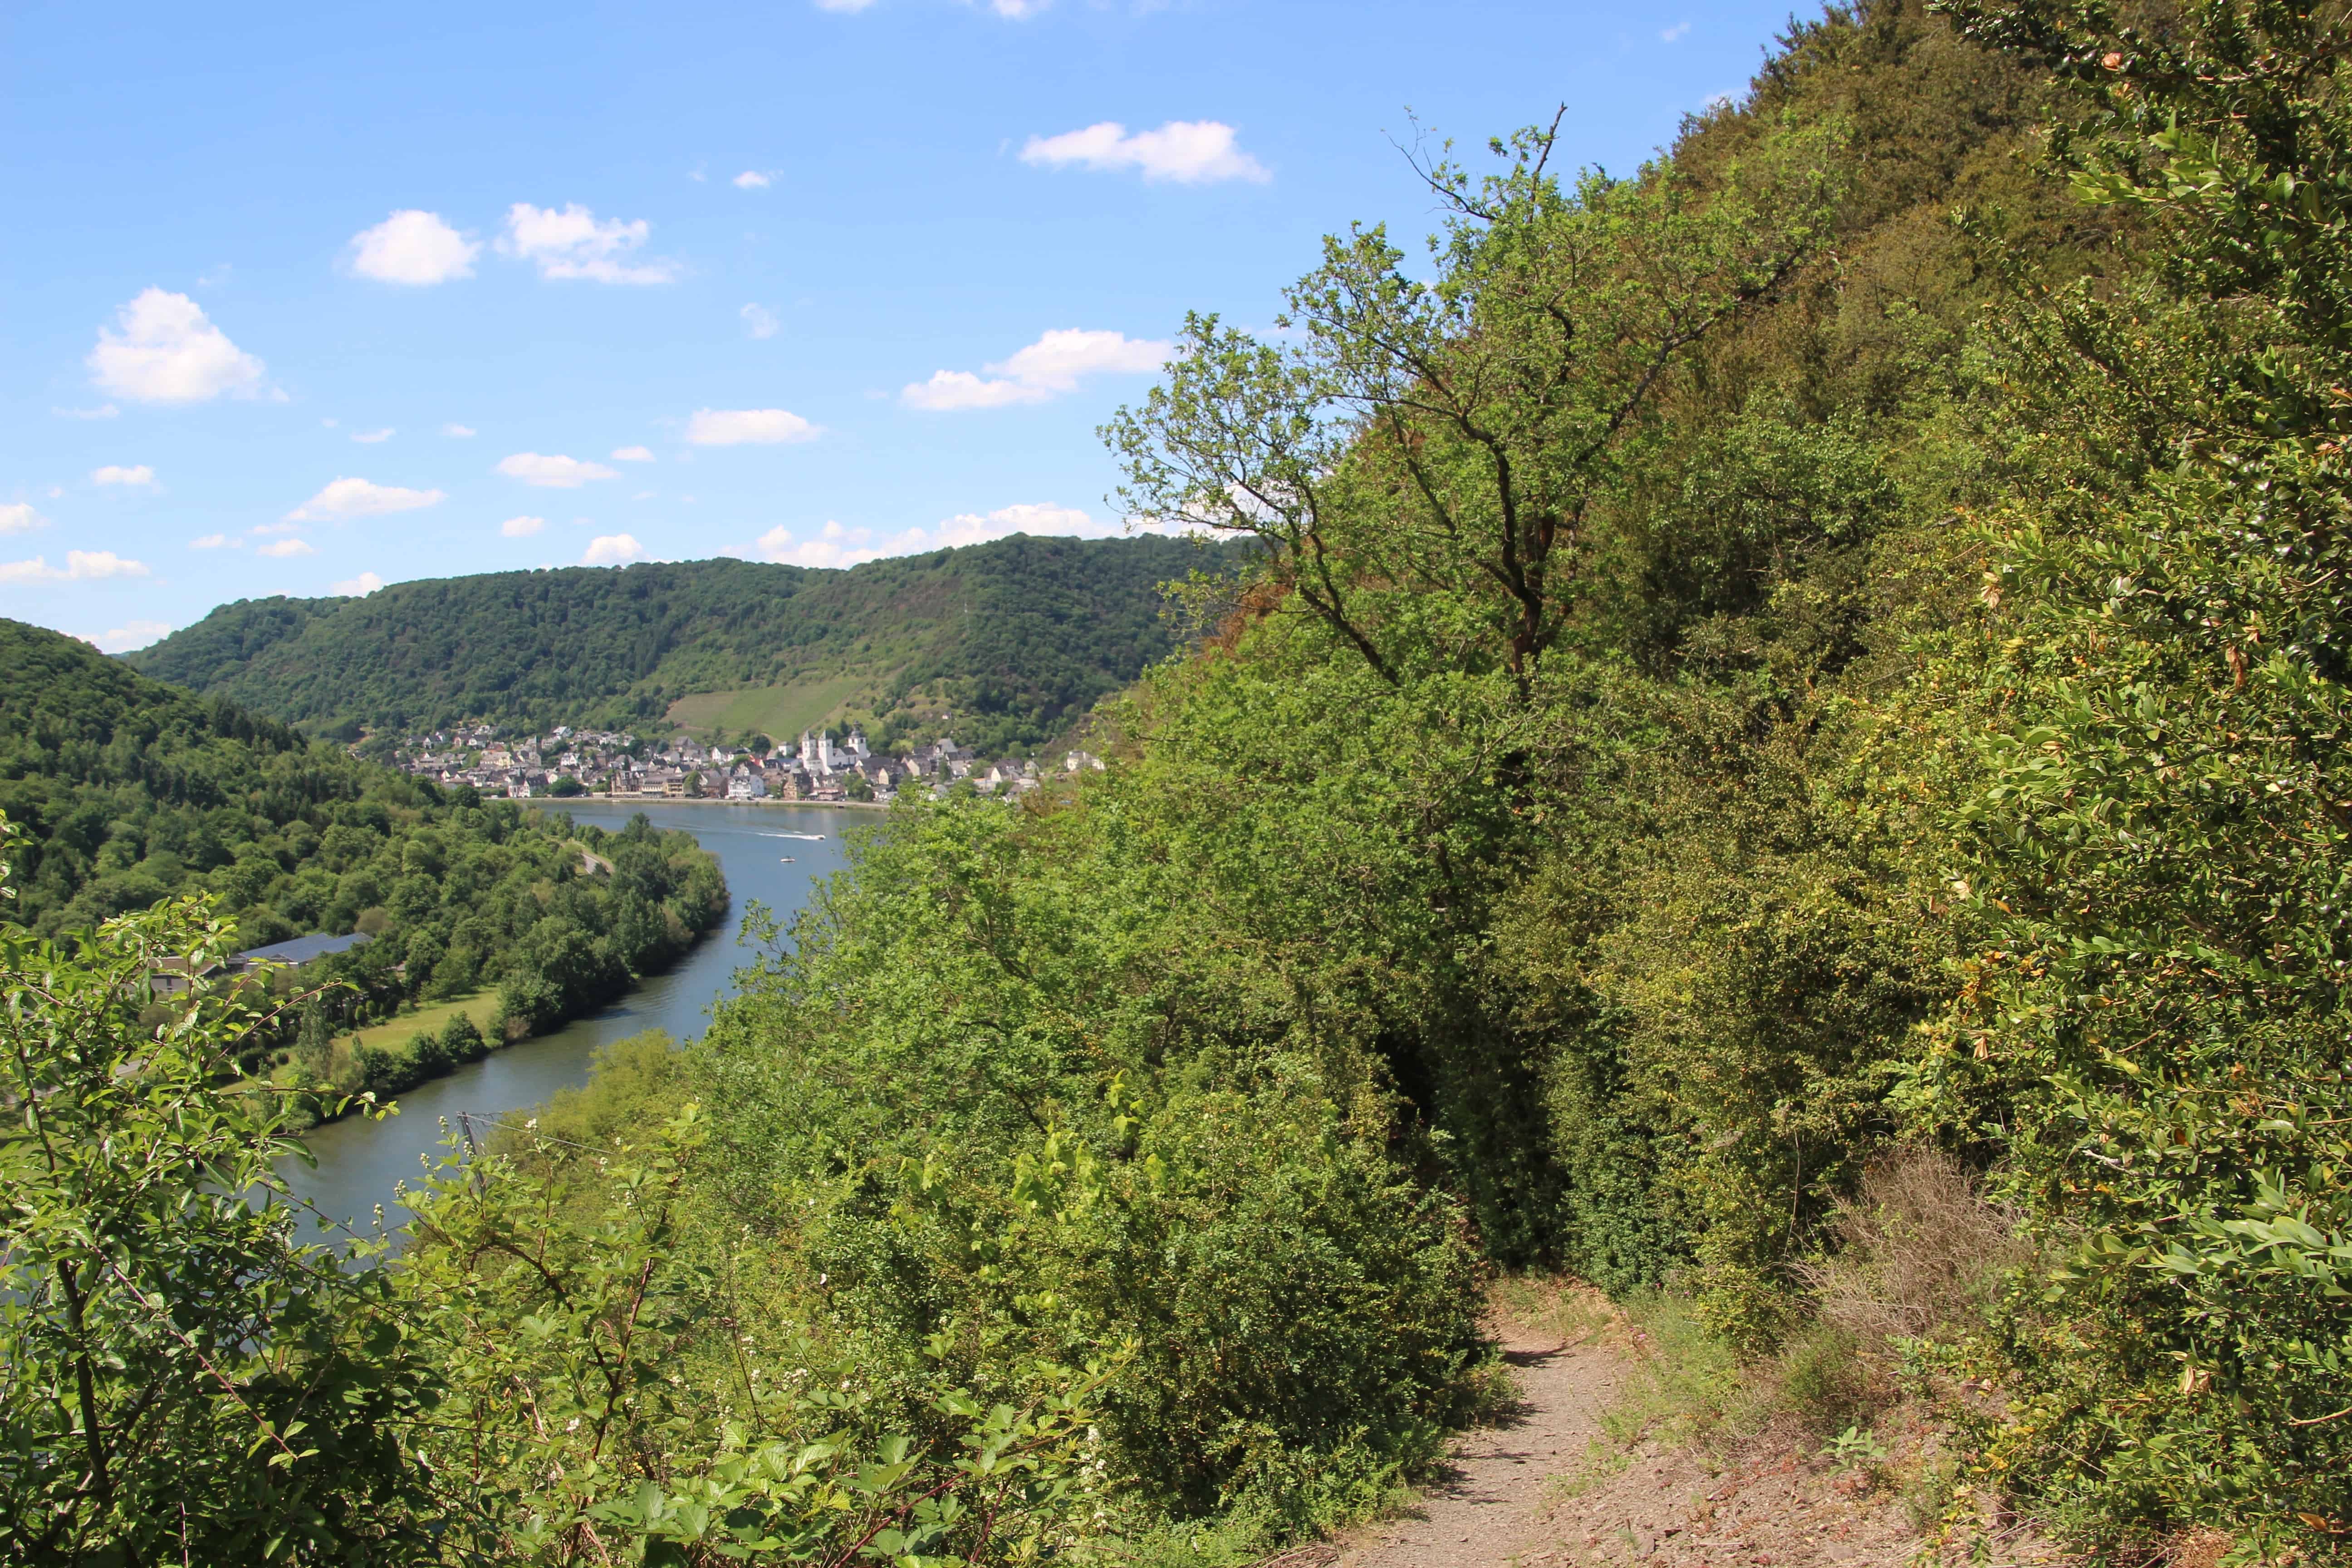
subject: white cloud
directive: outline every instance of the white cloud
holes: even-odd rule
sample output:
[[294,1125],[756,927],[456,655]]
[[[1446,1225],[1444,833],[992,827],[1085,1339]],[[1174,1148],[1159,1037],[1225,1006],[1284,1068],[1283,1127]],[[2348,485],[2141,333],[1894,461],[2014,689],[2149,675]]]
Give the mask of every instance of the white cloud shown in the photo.
[[1116,525],[1097,525],[1086,511],[1050,503],[1019,503],[984,514],[959,513],[928,529],[910,529],[888,541],[887,553],[913,553],[933,549],[974,544],[1016,533],[1107,536],[1118,532]]
[[188,548],[195,550],[208,550],[228,548],[243,548],[242,542],[223,533],[216,532],[196,538],[190,542]]
[[877,539],[870,530],[849,528],[829,520],[814,538],[799,538],[782,526],[771,529],[755,542],[754,551],[763,560],[811,567],[845,567],[871,560],[980,543],[1017,533],[1107,538],[1121,531],[1119,525],[1097,523],[1086,511],[1052,503],[1018,503],[986,513],[959,513],[929,527],[914,527]]
[[352,433],[351,439],[360,444],[379,444],[391,438],[395,433],[394,427],[384,427],[374,431]]
[[446,437],[456,438],[470,438],[478,433],[474,428],[456,422],[451,422],[444,425],[441,432]]
[[815,439],[821,429],[798,415],[781,409],[715,410],[701,408],[691,416],[686,437],[690,444],[703,447],[751,444],[800,443]]
[[500,526],[501,535],[509,538],[527,537],[538,533],[545,526],[545,518],[533,515],[520,515],[505,521]]
[[1671,44],[1678,41],[1690,32],[1692,24],[1686,20],[1661,31],[1659,35],[1661,41]]
[[189,297],[150,287],[118,312],[119,331],[101,326],[97,344],[86,360],[95,384],[106,391],[135,401],[169,403],[205,401],[226,393],[253,396],[263,391],[263,363],[237,348]]
[[433,506],[446,498],[440,489],[423,490],[379,485],[359,478],[338,478],[285,518],[286,522],[332,521],[399,512]]
[[837,14],[855,14],[862,11],[873,4],[875,0],[814,0],[818,9]]
[[576,489],[587,482],[617,477],[614,470],[594,462],[579,460],[566,456],[520,452],[506,457],[496,465],[496,472],[539,488]]
[[614,449],[609,456],[614,461],[652,462],[656,460],[654,452],[643,446],[630,446]]
[[878,557],[881,552],[869,546],[869,531],[846,529],[836,521],[828,521],[814,539],[801,539],[781,525],[771,529],[759,539],[754,547],[761,559],[774,563],[817,568],[845,567]]
[[106,631],[86,639],[106,653],[121,653],[151,644],[173,629],[168,623],[148,620],[131,620],[122,626]]
[[585,565],[624,565],[645,558],[644,547],[632,536],[626,532],[593,538],[583,553],[582,563]]
[[70,581],[99,580],[120,577],[144,577],[150,574],[147,566],[138,561],[121,558],[108,551],[89,552],[68,551],[68,568],[66,575]]
[[25,531],[46,525],[47,521],[29,502],[0,503],[0,533],[12,533]]
[[659,258],[633,265],[622,259],[645,243],[651,228],[647,221],[597,220],[591,210],[572,204],[559,211],[517,202],[509,210],[506,235],[497,242],[501,252],[533,262],[544,279],[582,279],[614,284],[658,284],[672,281],[681,270],[675,262]]
[[745,323],[750,335],[756,340],[764,340],[774,336],[781,328],[780,319],[773,313],[757,303],[747,303],[740,309],[740,315]]
[[929,411],[951,411],[999,407],[1019,403],[1042,401],[1051,396],[1050,392],[1003,380],[988,381],[969,372],[957,372],[941,369],[924,383],[909,384],[901,390],[900,400],[906,406]]
[[62,407],[53,407],[53,414],[58,416],[81,420],[110,419],[119,416],[119,408],[111,402],[89,409],[73,409]]
[[90,476],[91,482],[100,486],[152,487],[156,484],[154,473],[150,466],[142,464],[132,467],[107,465],[93,470]]
[[383,587],[385,582],[376,572],[362,572],[356,577],[333,583],[330,586],[331,594],[340,596],[365,596]]
[[383,223],[361,232],[351,240],[351,268],[355,274],[379,281],[411,286],[428,286],[473,276],[472,263],[481,246],[468,239],[436,214],[415,209],[394,210]]
[[274,558],[285,558],[315,553],[314,549],[308,542],[299,538],[282,538],[259,547],[257,552],[260,555]]
[[764,172],[747,170],[735,176],[731,182],[738,189],[766,189],[772,184],[771,176]]
[[1146,180],[1197,184],[1239,179],[1260,183],[1271,180],[1271,172],[1236,146],[1234,128],[1216,121],[1169,121],[1158,129],[1129,134],[1118,121],[1105,121],[1052,137],[1031,137],[1020,153],[1024,163],[1051,166],[1079,164],[1094,170],[1139,169]]
[[37,556],[26,561],[0,563],[0,583],[37,581],[89,581],[149,576],[149,569],[141,562],[119,557],[110,551],[88,552],[74,550],[68,552],[66,567],[61,570],[48,566],[44,556]]
[[992,380],[961,371],[939,370],[928,382],[908,384],[899,395],[905,406],[929,411],[952,411],[1041,402],[1075,389],[1082,377],[1100,374],[1146,374],[1156,370],[1174,353],[1171,342],[1151,340],[1129,340],[1118,331],[1051,329],[1005,360],[983,366]]
[[990,0],[990,8],[999,16],[1011,19],[1024,19],[1037,15],[1048,7],[1051,0]]

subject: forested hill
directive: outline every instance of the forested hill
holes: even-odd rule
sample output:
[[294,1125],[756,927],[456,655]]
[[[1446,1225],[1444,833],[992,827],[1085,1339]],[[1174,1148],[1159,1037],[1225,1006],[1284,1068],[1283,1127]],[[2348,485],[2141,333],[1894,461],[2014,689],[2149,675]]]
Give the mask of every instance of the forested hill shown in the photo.
[[[216,698],[202,699],[140,675],[78,640],[11,620],[0,620],[0,801],[15,832],[5,851],[16,899],[0,914],[42,936],[76,929],[179,895],[209,891],[246,946],[311,932],[368,931],[376,940],[345,966],[355,990],[332,1001],[340,1023],[394,1009],[401,1002],[499,988],[512,1033],[524,1034],[612,999],[635,976],[665,967],[723,913],[728,895],[715,860],[684,836],[607,835],[412,779]],[[588,875],[575,837],[593,842],[612,871]]]
[[1233,556],[1234,548],[1154,538],[1089,541],[1020,537],[834,571],[721,560],[500,574],[400,584],[359,599],[236,601],[129,659],[141,671],[329,733],[432,726],[468,719],[533,727],[562,721],[643,725],[662,717],[677,699],[698,693],[774,693],[767,707],[751,696],[740,722],[793,710],[793,693],[814,695],[814,716],[847,703],[877,719],[918,709],[955,710],[961,736],[978,745],[1039,742],[1171,650],[1158,585]]

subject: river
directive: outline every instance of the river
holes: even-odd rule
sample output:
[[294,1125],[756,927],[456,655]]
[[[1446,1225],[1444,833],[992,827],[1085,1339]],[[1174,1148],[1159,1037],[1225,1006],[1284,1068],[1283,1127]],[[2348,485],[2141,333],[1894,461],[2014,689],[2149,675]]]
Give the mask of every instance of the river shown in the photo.
[[[751,903],[763,903],[784,923],[808,901],[813,883],[843,867],[843,831],[876,822],[873,813],[808,805],[574,802],[560,806],[576,821],[616,830],[641,811],[659,828],[688,831],[719,859],[733,900],[726,924],[697,945],[668,973],[650,978],[610,1008],[543,1036],[509,1047],[400,1096],[397,1114],[379,1121],[354,1115],[313,1130],[304,1138],[317,1165],[289,1160],[283,1171],[295,1191],[330,1219],[354,1221],[363,1234],[372,1228],[375,1205],[383,1206],[387,1226],[402,1223],[395,1185],[420,1176],[420,1159],[437,1155],[442,1119],[500,1117],[538,1105],[556,1089],[584,1083],[594,1050],[608,1041],[657,1026],[684,1041],[703,1032],[712,1003],[731,990],[734,972],[753,955],[739,942]],[[782,836],[821,833],[821,843]]]

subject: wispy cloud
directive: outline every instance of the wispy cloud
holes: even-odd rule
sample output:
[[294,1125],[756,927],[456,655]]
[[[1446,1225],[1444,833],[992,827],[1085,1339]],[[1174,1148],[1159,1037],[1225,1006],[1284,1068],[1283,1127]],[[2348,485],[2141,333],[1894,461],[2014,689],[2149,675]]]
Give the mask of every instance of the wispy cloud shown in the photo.
[[822,429],[801,416],[786,410],[771,408],[738,410],[699,409],[691,416],[686,437],[689,444],[701,447],[717,447],[752,444],[794,444],[814,440]]
[[506,520],[500,526],[501,535],[509,538],[528,537],[538,533],[544,528],[546,520],[542,517],[534,515],[520,515]]
[[768,188],[772,184],[772,177],[766,173],[754,170],[746,170],[734,177],[731,183],[738,188],[747,190]]
[[1056,167],[1075,164],[1096,170],[1137,170],[1149,181],[1202,184],[1234,180],[1265,183],[1272,178],[1271,172],[1255,158],[1238,149],[1234,128],[1217,121],[1170,121],[1156,130],[1129,133],[1120,122],[1105,121],[1053,137],[1031,137],[1020,153],[1024,163]]
[[780,320],[774,313],[756,303],[746,303],[739,312],[751,337],[756,340],[764,340],[774,336],[780,329]]
[[26,531],[47,525],[48,521],[29,502],[0,503],[0,534]]
[[612,460],[647,463],[656,461],[656,456],[648,447],[639,445],[618,447],[609,454]]
[[376,484],[360,478],[338,478],[285,518],[286,522],[335,521],[399,512],[430,507],[446,499],[446,493],[436,489],[425,490]]
[[141,464],[136,466],[105,465],[92,471],[90,478],[92,484],[103,487],[147,488],[155,486],[157,482],[152,469],[149,465]]
[[939,370],[927,381],[904,386],[899,398],[906,406],[927,411],[955,411],[1043,402],[1075,389],[1084,377],[1104,374],[1147,374],[1158,369],[1174,351],[1171,342],[1130,339],[1117,331],[1055,329],[1003,360],[983,366],[987,377],[962,371]]
[[623,565],[645,559],[646,550],[634,536],[625,532],[612,535],[598,536],[593,539],[583,553],[581,564],[592,566]]
[[650,226],[646,220],[598,220],[591,210],[574,204],[559,210],[517,202],[509,210],[506,233],[497,243],[500,252],[533,262],[544,279],[585,279],[611,284],[650,285],[671,282],[681,273],[680,265],[669,259],[628,260],[649,238]]
[[44,555],[12,563],[0,563],[0,583],[91,581],[149,576],[149,569],[141,562],[118,556],[111,551],[90,552],[68,550],[64,568],[50,568]]
[[394,427],[384,427],[373,431],[352,433],[351,439],[361,444],[380,444],[389,439],[396,433]]
[[446,437],[456,438],[469,438],[478,434],[475,428],[454,421],[442,426],[442,434]]
[[210,550],[228,548],[243,548],[243,542],[224,533],[217,532],[191,539],[188,548],[194,550]]
[[1659,37],[1662,41],[1670,44],[1677,42],[1691,32],[1692,26],[1691,22],[1684,21],[1660,31]]
[[306,541],[298,537],[289,537],[277,540],[258,547],[257,553],[262,556],[275,558],[289,558],[314,553],[314,548]]
[[616,471],[597,463],[577,459],[562,455],[544,455],[534,452],[521,452],[509,455],[496,465],[497,473],[539,488],[576,489],[588,482],[616,478]]
[[371,570],[352,578],[330,584],[330,592],[335,595],[362,597],[385,586],[384,579]]
[[1107,537],[1121,532],[1120,525],[1098,523],[1082,510],[1048,503],[1017,503],[985,513],[959,513],[929,527],[919,526],[884,535],[829,520],[814,536],[802,537],[781,526],[770,530],[757,541],[752,550],[762,559],[782,563],[824,568],[845,567],[871,560],[974,544],[1015,534]]
[[144,619],[129,621],[122,626],[102,632],[86,639],[105,653],[121,653],[149,645],[173,630],[168,623]]

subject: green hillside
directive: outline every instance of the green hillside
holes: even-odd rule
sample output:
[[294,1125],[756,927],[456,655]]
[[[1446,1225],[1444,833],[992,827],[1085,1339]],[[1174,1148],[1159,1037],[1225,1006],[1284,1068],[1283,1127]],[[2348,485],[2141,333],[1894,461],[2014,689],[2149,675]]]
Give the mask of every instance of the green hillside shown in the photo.
[[952,710],[959,738],[985,747],[1039,742],[1171,649],[1158,585],[1233,555],[1234,549],[1152,538],[1088,541],[1021,537],[833,571],[722,560],[499,574],[396,584],[362,599],[238,601],[129,658],[139,670],[331,734],[427,728],[474,718],[534,729],[562,721],[643,726],[664,720],[679,699],[726,693],[675,714],[685,724],[785,729],[826,719],[846,705],[883,725]]
[[[5,851],[16,897],[7,916],[39,936],[77,930],[174,896],[209,892],[247,946],[312,932],[367,931],[376,939],[331,965],[358,989],[331,1002],[337,1024],[390,1016],[404,1004],[499,987],[514,1033],[545,1026],[611,999],[635,976],[664,968],[724,912],[728,895],[715,861],[684,836],[603,836],[499,802],[488,805],[358,759],[220,698],[203,699],[142,676],[76,639],[13,621],[0,626],[0,804],[15,831]],[[575,837],[595,837],[614,873],[584,876]]]

